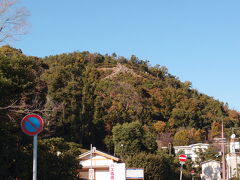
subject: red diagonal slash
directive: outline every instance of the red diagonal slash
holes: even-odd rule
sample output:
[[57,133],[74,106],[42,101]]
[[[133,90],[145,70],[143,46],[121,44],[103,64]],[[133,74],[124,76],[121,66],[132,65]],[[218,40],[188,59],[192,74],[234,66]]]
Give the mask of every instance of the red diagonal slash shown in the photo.
[[28,119],[26,121],[32,125],[34,129],[35,128],[37,130],[39,129]]

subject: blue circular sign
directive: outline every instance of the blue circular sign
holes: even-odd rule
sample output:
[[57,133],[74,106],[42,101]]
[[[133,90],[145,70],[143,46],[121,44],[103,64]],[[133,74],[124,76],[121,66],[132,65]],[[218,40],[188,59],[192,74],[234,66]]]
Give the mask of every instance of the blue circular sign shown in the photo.
[[39,134],[43,129],[44,123],[42,118],[38,115],[34,114],[30,114],[30,115],[25,116],[22,121],[21,123],[21,127],[24,133],[28,135],[33,136]]

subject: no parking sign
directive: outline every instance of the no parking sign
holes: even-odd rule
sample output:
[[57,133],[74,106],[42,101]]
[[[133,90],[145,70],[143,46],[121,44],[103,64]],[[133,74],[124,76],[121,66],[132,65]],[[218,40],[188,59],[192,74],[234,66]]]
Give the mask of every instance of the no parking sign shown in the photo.
[[43,129],[44,123],[42,118],[38,115],[34,114],[30,114],[30,115],[25,116],[22,121],[21,123],[21,127],[24,133],[28,135],[33,136],[39,134]]
[[44,122],[42,118],[38,115],[34,114],[29,114],[22,119],[21,123],[21,127],[24,133],[30,136],[31,136],[35,137],[33,139],[33,180],[37,180],[37,135],[43,130]]

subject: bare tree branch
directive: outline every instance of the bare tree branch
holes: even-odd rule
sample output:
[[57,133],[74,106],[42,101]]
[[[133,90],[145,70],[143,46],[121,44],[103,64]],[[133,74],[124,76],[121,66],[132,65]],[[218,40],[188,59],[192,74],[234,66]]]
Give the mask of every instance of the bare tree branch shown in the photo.
[[9,108],[14,108],[14,105],[18,102],[16,101],[11,104],[5,107],[0,107],[0,110],[11,109]]
[[14,6],[17,2],[17,0],[0,0],[0,43],[5,41],[12,40],[16,40],[17,37],[21,35],[23,35],[27,33],[27,29],[26,31],[28,25],[26,19],[28,15],[29,17],[29,12],[24,8],[15,8]]

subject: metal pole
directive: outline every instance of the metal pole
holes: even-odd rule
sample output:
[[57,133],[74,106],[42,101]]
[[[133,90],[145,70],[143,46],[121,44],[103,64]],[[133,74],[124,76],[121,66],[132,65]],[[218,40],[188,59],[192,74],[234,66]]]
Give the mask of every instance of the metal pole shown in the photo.
[[222,153],[222,179],[225,180],[226,180],[226,174],[225,159],[225,154],[224,139],[224,132],[223,119],[222,122],[222,141],[221,145]]
[[[92,174],[92,143],[90,148],[91,148],[90,152],[91,150],[90,156],[91,162],[91,166],[90,169],[91,167],[91,172],[88,172]],[[90,180],[93,180],[93,176],[91,174]]]
[[90,158],[91,160],[91,170],[92,168],[92,143],[90,149],[91,147],[91,151]]
[[37,180],[37,135],[34,135],[33,142],[33,180]]
[[171,155],[171,150],[172,146],[171,148],[171,143],[169,143],[169,155]]
[[180,180],[182,180],[182,174],[183,164],[181,162],[180,175]]

